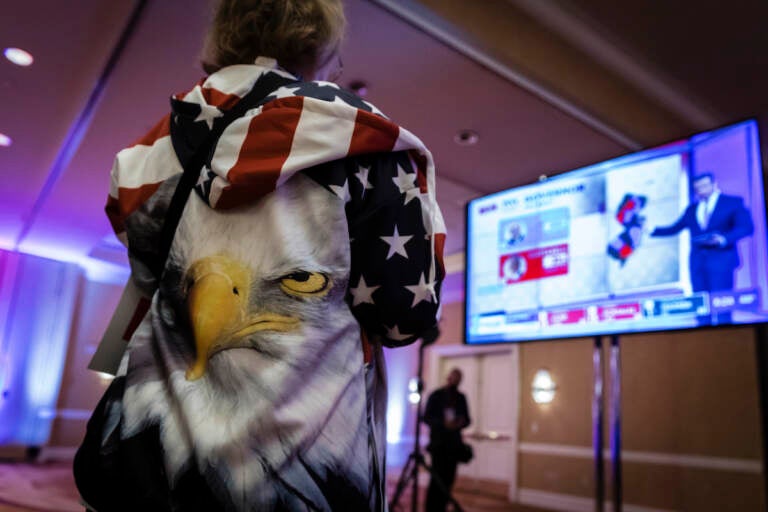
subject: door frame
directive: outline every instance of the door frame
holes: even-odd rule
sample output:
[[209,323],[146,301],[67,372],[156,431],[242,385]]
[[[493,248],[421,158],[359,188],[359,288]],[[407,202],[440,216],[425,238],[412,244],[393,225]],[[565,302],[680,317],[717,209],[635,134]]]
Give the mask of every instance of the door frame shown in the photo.
[[426,389],[435,389],[443,384],[440,380],[439,371],[441,359],[459,356],[470,356],[496,354],[505,355],[509,358],[510,367],[516,376],[512,381],[512,388],[510,392],[517,406],[513,408],[513,425],[517,426],[511,440],[513,457],[512,467],[508,484],[508,500],[515,504],[518,500],[518,470],[519,436],[521,392],[519,345],[515,344],[498,344],[477,346],[467,345],[434,345],[428,348],[427,352],[428,369],[425,379]]

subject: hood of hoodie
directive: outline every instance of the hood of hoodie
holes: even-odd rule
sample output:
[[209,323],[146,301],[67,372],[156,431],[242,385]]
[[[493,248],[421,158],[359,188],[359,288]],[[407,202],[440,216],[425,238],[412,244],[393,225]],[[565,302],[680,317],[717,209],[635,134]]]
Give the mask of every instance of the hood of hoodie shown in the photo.
[[[126,305],[121,299],[120,313],[113,318],[109,332],[117,333],[108,343],[119,357],[137,325],[133,320],[143,318],[158,284],[157,276],[148,269],[165,261],[167,254],[161,254],[163,227],[171,197],[183,172],[182,162],[205,141],[216,123],[248,93],[261,85],[280,83],[222,131],[198,172],[195,191],[211,209],[224,209],[247,205],[276,190],[298,172],[312,168],[314,172],[324,172],[323,163],[361,155],[398,151],[409,159],[417,175],[415,180],[421,201],[424,229],[433,234],[432,254],[441,253],[445,237],[445,227],[437,205],[434,166],[431,154],[417,137],[389,120],[371,104],[329,82],[297,82],[293,76],[278,68],[273,59],[258,59],[255,64],[226,67],[200,81],[191,90],[171,97],[172,111],[143,137],[117,155],[111,173],[111,182],[106,211],[118,238],[129,247],[135,293],[124,295]],[[340,192],[329,190],[338,200],[349,201],[347,186],[339,186]]]
[[419,182],[423,189],[434,192],[434,167],[430,153],[417,137],[388,119],[376,107],[331,82],[298,82],[295,77],[278,67],[274,59],[258,58],[254,64],[229,66],[201,80],[189,91],[171,97],[171,111],[146,135],[117,155],[111,174],[111,185],[106,211],[118,237],[125,231],[124,220],[151,197],[164,181],[183,172],[183,163],[207,140],[209,134],[231,108],[250,92],[261,89],[263,96],[241,116],[230,122],[215,141],[206,161],[200,170],[195,190],[211,208],[228,209],[254,201],[273,191],[296,173],[323,163],[361,154],[408,150],[419,172]]

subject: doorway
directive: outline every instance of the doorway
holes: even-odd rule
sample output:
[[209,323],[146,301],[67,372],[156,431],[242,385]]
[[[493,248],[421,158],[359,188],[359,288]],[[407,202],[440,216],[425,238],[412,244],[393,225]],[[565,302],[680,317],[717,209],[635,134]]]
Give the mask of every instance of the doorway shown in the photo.
[[428,371],[426,377],[426,397],[432,391],[444,385],[446,377],[452,368],[458,368],[464,373],[460,389],[466,396],[472,423],[463,432],[464,441],[473,447],[474,457],[470,464],[459,464],[458,475],[482,483],[507,485],[507,498],[512,502],[517,502],[517,453],[520,394],[519,383],[519,348],[513,345],[486,347],[452,346],[434,346],[430,348],[428,359]]

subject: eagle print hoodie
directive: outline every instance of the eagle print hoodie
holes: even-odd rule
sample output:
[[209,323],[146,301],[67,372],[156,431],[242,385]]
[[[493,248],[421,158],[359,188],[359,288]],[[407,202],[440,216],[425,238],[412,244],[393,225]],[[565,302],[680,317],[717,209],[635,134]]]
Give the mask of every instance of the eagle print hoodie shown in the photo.
[[[299,510],[385,510],[384,479],[386,384],[381,346],[409,345],[436,323],[443,269],[444,224],[436,200],[432,155],[414,135],[390,121],[377,108],[330,82],[301,82],[264,57],[252,64],[226,67],[202,80],[191,91],[171,98],[172,110],[150,133],[116,156],[106,211],[117,235],[128,247],[133,281],[149,299],[137,312],[117,375],[94,412],[75,461],[75,478],[84,502],[93,510],[221,510],[232,511]],[[264,91],[243,115],[226,125],[207,156],[178,223],[167,260],[161,255],[163,221],[185,165],[229,110],[251,91]]]

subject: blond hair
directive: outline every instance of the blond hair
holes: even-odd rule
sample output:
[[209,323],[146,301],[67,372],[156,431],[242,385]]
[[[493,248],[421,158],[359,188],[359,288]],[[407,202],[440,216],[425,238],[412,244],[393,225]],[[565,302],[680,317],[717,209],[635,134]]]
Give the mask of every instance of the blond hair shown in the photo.
[[214,19],[207,35],[203,52],[203,67],[206,72],[211,73],[223,67],[236,64],[251,64],[259,55],[276,59],[281,66],[290,71],[315,67],[319,65],[337,49],[342,40],[345,26],[345,18],[341,0],[219,0],[214,12]]

